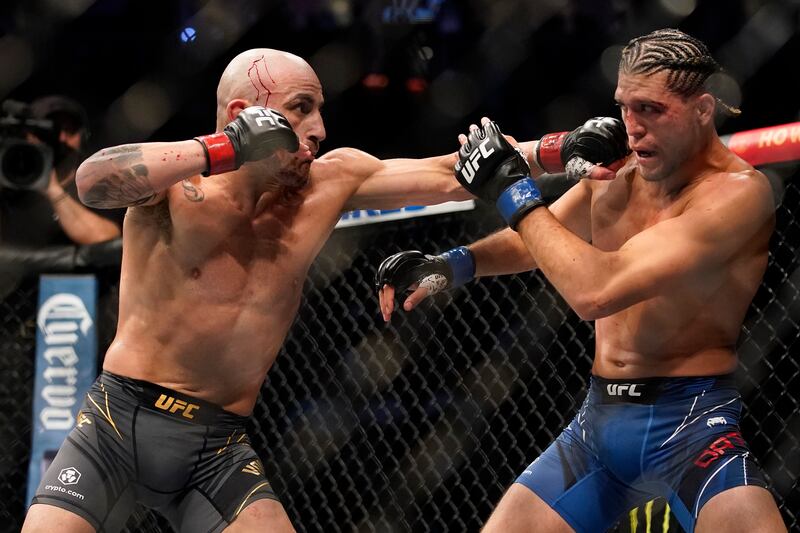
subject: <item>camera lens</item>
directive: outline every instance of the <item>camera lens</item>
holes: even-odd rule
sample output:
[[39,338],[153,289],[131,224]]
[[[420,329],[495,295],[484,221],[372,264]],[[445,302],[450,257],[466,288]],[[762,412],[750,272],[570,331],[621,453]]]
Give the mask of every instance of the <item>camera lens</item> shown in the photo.
[[4,149],[0,150],[0,179],[8,186],[19,189],[40,189],[46,186],[52,161],[52,152],[45,146],[30,143],[20,140],[13,140],[4,144]]

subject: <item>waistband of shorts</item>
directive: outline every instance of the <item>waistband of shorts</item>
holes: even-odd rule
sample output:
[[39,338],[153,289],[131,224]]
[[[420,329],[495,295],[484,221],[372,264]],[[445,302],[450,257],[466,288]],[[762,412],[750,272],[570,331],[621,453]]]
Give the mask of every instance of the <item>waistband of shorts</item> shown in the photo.
[[590,391],[598,403],[632,403],[651,404],[681,399],[694,395],[722,389],[736,389],[735,377],[733,373],[723,375],[688,377],[652,377],[637,379],[610,379],[592,375],[590,382]]
[[146,381],[125,377],[103,370],[97,380],[105,386],[112,388],[118,388],[135,397],[142,408],[167,415],[181,421],[203,425],[233,425],[242,426],[247,422],[247,417],[227,411],[217,404]]

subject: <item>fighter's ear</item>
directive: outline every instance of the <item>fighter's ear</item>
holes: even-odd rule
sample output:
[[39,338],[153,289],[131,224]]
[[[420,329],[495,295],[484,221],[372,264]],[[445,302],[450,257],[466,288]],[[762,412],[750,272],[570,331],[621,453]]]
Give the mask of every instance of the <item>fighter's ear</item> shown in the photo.
[[226,107],[226,111],[227,121],[229,122],[235,119],[242,110],[251,105],[247,100],[241,99],[234,99],[229,101]]
[[709,93],[703,93],[697,97],[696,106],[697,113],[700,120],[701,124],[706,125],[709,123],[713,123],[715,111],[716,103],[714,96]]

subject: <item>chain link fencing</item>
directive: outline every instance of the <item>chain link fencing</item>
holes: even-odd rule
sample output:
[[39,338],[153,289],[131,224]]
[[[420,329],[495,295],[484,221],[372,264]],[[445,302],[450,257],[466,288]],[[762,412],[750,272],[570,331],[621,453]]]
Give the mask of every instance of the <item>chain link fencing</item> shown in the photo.
[[[382,322],[373,288],[374,269],[385,256],[409,248],[434,253],[476,240],[499,227],[499,220],[491,208],[474,211],[336,230],[310,271],[300,312],[274,368],[270,371],[249,425],[252,444],[263,459],[268,476],[299,532],[447,532],[478,531],[507,487],[567,424],[584,398],[594,345],[593,326],[579,319],[539,273],[481,279],[449,293],[438,295],[411,313],[397,312],[389,325]],[[790,531],[800,529],[800,362],[795,354],[800,336],[800,271],[798,265],[800,188],[791,179],[794,169],[780,168],[770,174],[779,192],[778,222],[765,279],[750,309],[741,335],[738,379],[745,406],[741,430],[764,469]],[[23,519],[29,448],[35,329],[36,280],[27,280],[0,302],[0,445],[0,529],[19,530]],[[616,531],[682,531],[660,500],[641,507],[622,517]],[[104,350],[113,335],[117,286],[104,278],[106,290],[100,348]],[[158,514],[141,508],[128,521],[128,531],[172,531]]]

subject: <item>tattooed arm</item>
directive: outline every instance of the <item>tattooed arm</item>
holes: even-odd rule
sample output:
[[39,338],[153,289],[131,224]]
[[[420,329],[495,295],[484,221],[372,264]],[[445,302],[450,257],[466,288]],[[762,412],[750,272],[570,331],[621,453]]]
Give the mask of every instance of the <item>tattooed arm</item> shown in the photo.
[[114,208],[156,204],[164,198],[166,190],[174,184],[205,171],[207,167],[206,155],[201,144],[193,140],[179,142],[134,144],[117,146],[99,151],[82,163],[77,172],[76,179],[80,199],[84,204],[98,208]]

